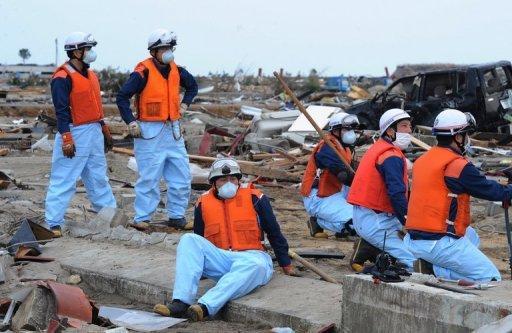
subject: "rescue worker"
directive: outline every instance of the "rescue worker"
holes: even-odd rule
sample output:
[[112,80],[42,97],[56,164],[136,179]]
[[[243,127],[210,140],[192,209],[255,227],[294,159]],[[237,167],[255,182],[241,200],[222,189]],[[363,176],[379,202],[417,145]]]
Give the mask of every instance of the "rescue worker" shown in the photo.
[[[271,258],[262,245],[262,237],[265,232],[279,264],[287,275],[296,275],[288,255],[288,244],[281,232],[268,198],[250,184],[240,184],[242,175],[238,164],[233,158],[220,158],[213,163],[208,178],[213,187],[201,196],[196,204],[194,222],[194,233],[189,233],[182,236],[177,248],[176,270],[172,301],[169,305],[157,304],[154,308],[155,312],[165,316],[180,317],[188,317],[194,321],[199,321],[208,316],[213,316],[230,300],[244,296],[256,288],[269,282],[273,273],[273,266]],[[198,286],[201,276],[216,280],[217,284],[195,302]]]
[[104,207],[116,207],[116,203],[106,175],[107,166],[104,152],[112,148],[113,142],[108,126],[103,122],[103,110],[100,92],[100,85],[96,74],[89,68],[91,63],[95,61],[97,53],[91,48],[98,44],[91,35],[83,32],[73,32],[66,38],[64,48],[67,53],[69,60],[56,69],[51,82],[51,93],[56,115],[58,132],[55,137],[55,142],[52,157],[52,166],[48,190],[45,205],[45,220],[56,237],[62,236],[61,228],[64,223],[64,215],[70,201],[76,190],[76,181],[81,178],[86,188],[87,196],[91,202],[94,210],[98,211]]
[[[176,34],[165,29],[157,29],[151,33],[148,39],[148,49],[151,56],[139,63],[117,95],[117,104],[123,120],[128,124],[130,133],[134,138],[134,151],[139,173],[139,177],[135,185],[135,225],[141,229],[147,229],[160,200],[159,182],[163,176],[167,186],[167,204],[168,226],[180,229],[191,229],[192,223],[187,224],[184,216],[189,200],[191,185],[191,177],[188,157],[181,131],[180,119],[197,93],[198,89],[194,78],[187,70],[175,64],[173,52],[177,44]],[[130,106],[130,98],[136,94],[137,119],[132,113]],[[184,97],[180,102],[180,86],[185,89]]]
[[[308,222],[308,227],[312,237],[321,238],[327,237],[324,229],[334,232],[336,237],[339,238],[356,235],[355,231],[352,226],[352,219],[353,207],[345,200],[354,175],[345,165],[336,153],[325,141],[321,140],[311,154],[302,180],[301,193],[306,210],[311,217]],[[326,137],[347,162],[352,164],[353,149],[357,136],[354,130],[360,125],[357,116],[341,112],[332,116],[329,121],[329,133]]]
[[366,255],[382,250],[385,241],[385,246],[384,250],[410,270],[413,268],[414,257],[404,244],[400,233],[403,229],[407,212],[408,188],[408,177],[406,159],[402,151],[410,145],[412,128],[410,114],[400,109],[390,109],[381,116],[379,123],[381,136],[368,150],[361,159],[349,192],[347,201],[354,206],[353,217],[353,223],[357,233],[361,238],[355,245],[355,249],[351,262],[352,268],[357,271],[362,270]]
[[403,240],[414,255],[433,265],[433,271],[436,276],[454,280],[467,279],[479,281],[501,280],[499,272],[493,263],[478,249],[479,237],[470,224],[470,196],[492,201],[509,201],[512,196],[512,187],[502,185],[492,180],[488,180],[473,164],[463,157],[469,146],[469,134],[476,130],[476,122],[471,114],[447,108],[436,117],[432,131],[439,143],[415,161],[413,166],[412,189],[408,210],[406,226],[408,233]]

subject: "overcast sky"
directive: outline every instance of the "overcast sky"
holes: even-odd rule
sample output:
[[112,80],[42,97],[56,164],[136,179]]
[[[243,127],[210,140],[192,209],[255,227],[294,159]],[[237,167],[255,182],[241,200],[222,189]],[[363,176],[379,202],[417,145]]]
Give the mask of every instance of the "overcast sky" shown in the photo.
[[384,65],[393,70],[397,64],[434,62],[477,63],[511,59],[512,51],[512,1],[440,0],[417,1],[411,0],[386,1],[382,0],[351,1],[272,0],[203,0],[199,1],[127,0],[48,1],[36,0],[0,0],[0,63],[19,63],[18,52],[19,48],[28,48],[32,54],[29,62],[43,64],[55,62],[54,38],[59,39],[59,63],[64,60],[63,42],[69,32],[79,30],[92,33],[99,43],[97,47],[98,58],[92,68],[112,66],[124,70],[130,70],[147,56],[147,37],[154,28],[164,27],[174,31],[178,36],[178,47],[175,53],[177,63],[187,67],[194,75],[225,71],[232,74],[238,66],[253,73],[261,66],[266,74],[281,67],[292,73],[307,73],[313,67],[324,75],[347,74],[384,75]]

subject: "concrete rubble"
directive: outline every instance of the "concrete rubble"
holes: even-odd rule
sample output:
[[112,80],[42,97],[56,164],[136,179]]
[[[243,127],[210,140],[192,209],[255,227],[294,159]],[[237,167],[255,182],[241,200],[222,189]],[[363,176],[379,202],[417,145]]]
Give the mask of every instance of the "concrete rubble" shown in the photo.
[[[110,181],[118,206],[95,212],[88,202],[83,184],[77,182],[77,193],[67,211],[63,237],[40,245],[40,258],[55,259],[49,263],[26,257],[19,261],[5,251],[0,253],[0,314],[6,314],[12,292],[28,286],[34,289],[19,305],[12,319],[11,330],[43,330],[48,328],[58,308],[50,290],[35,284],[42,281],[61,283],[84,290],[92,302],[98,296],[100,304],[115,305],[116,297],[122,297],[129,307],[149,311],[154,304],[168,300],[172,294],[176,248],[182,232],[165,226],[165,194],[149,231],[140,231],[131,227],[137,170],[133,152],[133,139],[119,116],[113,91],[104,91],[106,120],[114,137],[114,151],[107,153]],[[468,332],[492,332],[509,329],[511,320],[510,281],[503,281],[497,288],[480,292],[481,296],[460,295],[423,286],[417,276],[400,283],[374,285],[369,277],[351,275],[348,258],[310,259],[344,285],[325,282],[298,263],[297,268],[305,277],[285,277],[275,263],[275,273],[270,283],[246,296],[228,303],[219,316],[202,328],[190,323],[180,323],[177,327],[199,332],[214,331],[258,331],[289,328],[297,332],[429,332],[433,331]],[[277,218],[292,248],[305,252],[319,250],[336,254],[352,253],[352,243],[309,237],[305,222],[308,218],[297,190],[312,149],[319,140],[319,135],[270,76],[249,77],[211,75],[199,78],[200,93],[184,116],[183,129],[193,177],[191,201],[185,217],[192,221],[194,204],[201,193],[210,187],[207,180],[209,165],[219,156],[234,156],[240,163],[246,181],[252,181],[272,199]],[[5,248],[26,218],[44,227],[44,202],[51,164],[51,152],[57,130],[48,88],[44,86],[21,88],[11,86],[0,102],[0,245]],[[381,77],[304,77],[287,75],[286,80],[319,125],[324,128],[332,115],[369,100],[390,87],[392,74]],[[491,203],[475,200],[472,204],[472,222],[481,235],[483,250],[508,279],[508,257],[503,219],[504,212],[499,203]],[[475,133],[472,143],[477,147],[470,159],[490,177],[505,181],[501,170],[512,163],[512,136],[505,133]],[[78,328],[69,326],[63,332],[96,332],[122,328],[96,318]],[[375,130],[364,129],[355,153],[361,157],[376,136]],[[428,126],[419,126],[414,136],[430,146],[435,143]],[[394,75],[399,78],[424,68],[399,67]],[[411,147],[406,155],[412,162],[422,154],[422,147]],[[212,286],[212,281],[202,280],[201,293]],[[116,75],[105,85],[114,88]]]

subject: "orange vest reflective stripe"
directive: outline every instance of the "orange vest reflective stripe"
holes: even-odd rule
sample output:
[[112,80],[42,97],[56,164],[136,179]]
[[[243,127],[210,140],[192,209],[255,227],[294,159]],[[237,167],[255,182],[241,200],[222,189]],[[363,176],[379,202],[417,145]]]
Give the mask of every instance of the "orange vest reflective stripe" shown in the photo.
[[173,62],[170,63],[171,68],[167,79],[164,78],[154,63],[152,58],[148,58],[137,65],[136,70],[138,72],[141,66],[148,70],[147,83],[144,89],[136,99],[136,105],[138,112],[138,119],[142,121],[154,122],[171,120],[173,121],[181,119],[180,108],[180,78],[177,65]]
[[[452,194],[446,185],[444,178],[446,176],[458,178],[463,168],[467,165],[468,161],[448,148],[439,147],[435,146],[415,161],[413,168],[412,185],[411,197],[409,201],[406,225],[406,229],[435,233],[446,233],[449,225],[453,225],[457,236],[465,236],[466,229],[470,222],[470,196],[467,194]],[[449,220],[450,205],[453,200],[457,200],[457,214],[453,222]]]
[[[302,196],[306,197],[310,195],[313,184],[317,176],[317,172],[318,168],[315,161],[316,154],[326,142],[322,139],[315,148],[309,158],[307,166],[303,177],[300,191]],[[317,197],[327,197],[332,195],[341,191],[343,184],[338,180],[337,175],[334,175],[325,168],[321,173],[319,179]],[[335,145],[337,151],[340,152],[347,162],[351,163],[352,159],[352,155],[349,148],[344,148],[336,138],[330,134],[325,137]]]
[[252,200],[252,194],[260,197],[264,194],[250,185],[246,184],[240,186],[234,198],[223,200],[216,198],[212,189],[203,194],[198,201],[201,205],[202,216],[204,223],[204,237],[219,248],[227,250],[264,250],[261,241],[261,230],[259,226],[258,219]]
[[381,138],[380,137],[368,150],[364,155],[361,160],[353,180],[347,199],[349,203],[376,210],[389,213],[394,213],[394,211],[387,193],[387,189],[383,178],[377,168],[380,160],[387,156],[397,156],[404,159],[403,178],[406,189],[405,194],[407,198],[408,184],[407,165],[405,161],[405,157],[399,148]]
[[84,124],[97,122],[103,119],[103,111],[99,80],[96,75],[92,70],[88,69],[88,77],[85,77],[77,71],[68,63],[64,63],[53,73],[53,78],[62,76],[57,74],[62,70],[66,72],[70,77],[72,82],[72,88],[70,94],[70,107],[73,126],[76,126]]

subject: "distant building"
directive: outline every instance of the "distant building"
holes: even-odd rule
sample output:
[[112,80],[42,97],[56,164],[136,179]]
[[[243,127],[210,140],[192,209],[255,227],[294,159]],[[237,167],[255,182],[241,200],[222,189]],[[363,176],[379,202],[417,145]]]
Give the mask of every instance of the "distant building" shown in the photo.
[[0,64],[0,78],[6,78],[14,74],[17,78],[23,79],[27,78],[31,75],[36,75],[42,78],[50,78],[54,72],[57,66],[51,65],[42,65],[30,64],[22,65],[24,64],[10,65],[6,65]]

